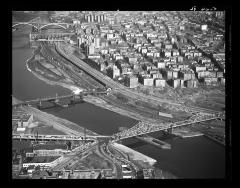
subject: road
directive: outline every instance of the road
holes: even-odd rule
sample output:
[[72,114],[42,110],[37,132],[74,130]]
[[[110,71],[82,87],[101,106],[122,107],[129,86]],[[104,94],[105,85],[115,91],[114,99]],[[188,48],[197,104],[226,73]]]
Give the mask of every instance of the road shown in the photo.
[[113,165],[113,172],[115,175],[116,179],[122,179],[121,161],[120,163],[119,159],[118,161],[115,156],[110,154],[110,153],[107,152],[106,148],[106,144],[104,143],[100,144],[99,145],[99,150],[100,154],[110,161],[111,161],[111,162]]
[[[135,177],[136,177],[137,173],[137,172],[139,169],[137,166],[130,161],[128,160],[123,157],[121,157],[115,156],[116,159],[120,161],[124,164],[129,166],[132,172],[132,176]],[[113,150],[116,150],[115,147],[113,147],[109,142],[106,146],[106,150],[110,155],[114,156],[115,155],[111,152],[111,148]],[[118,150],[117,150],[118,152],[120,151]]]
[[83,153],[88,152],[93,149],[97,147],[98,143],[99,142],[96,142],[92,144],[89,144],[89,147],[85,148],[81,148],[80,150],[76,150],[67,155],[66,157],[69,157],[67,158],[66,159],[55,166],[54,165],[53,170],[61,170],[69,164],[73,162],[76,157],[80,154],[85,154]]

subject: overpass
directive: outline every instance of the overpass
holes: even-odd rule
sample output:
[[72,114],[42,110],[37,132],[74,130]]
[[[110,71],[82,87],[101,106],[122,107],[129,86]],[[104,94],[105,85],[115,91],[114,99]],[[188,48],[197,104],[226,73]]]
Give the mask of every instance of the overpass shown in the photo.
[[200,114],[202,113],[195,115],[190,118],[186,120],[176,122],[172,123],[152,124],[144,122],[140,122],[138,123],[134,126],[129,129],[126,129],[113,135],[113,141],[115,141],[115,142],[120,140],[137,136],[155,132],[160,131],[170,131],[171,134],[173,128],[175,128],[201,122],[213,120],[222,118],[221,117],[221,114],[216,114],[218,115],[212,114]]
[[143,100],[143,101],[148,102],[160,104],[166,103],[170,105],[172,105],[178,108],[178,109],[186,112],[195,114],[201,112],[215,113],[219,113],[219,111],[217,111],[210,109],[202,108],[198,107],[186,106],[180,103],[173,102],[165,99],[161,99],[157,97],[143,94],[144,93],[139,93],[131,90],[125,86],[121,84],[116,82],[107,76],[104,75],[100,72],[93,68],[83,61],[72,54],[71,55],[71,50],[68,49],[67,46],[62,43],[57,43],[56,46],[56,51],[63,57],[68,60],[73,64],[83,70],[90,75],[100,82],[104,84],[106,87],[110,87],[115,90],[117,90],[121,93],[132,98]]

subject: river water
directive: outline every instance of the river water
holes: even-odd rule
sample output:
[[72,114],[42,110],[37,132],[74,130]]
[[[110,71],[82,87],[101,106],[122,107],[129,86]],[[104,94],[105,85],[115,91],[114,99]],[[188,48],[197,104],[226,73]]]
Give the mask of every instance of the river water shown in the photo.
[[[153,146],[143,143],[133,138],[126,140],[123,143],[132,148],[157,160],[156,166],[162,169],[170,172],[180,178],[225,178],[225,148],[203,136],[184,139],[177,138],[169,138],[164,140],[172,145],[172,150],[162,150]],[[12,94],[18,99],[23,100],[27,100],[45,96],[55,96],[56,92],[59,95],[68,94],[72,91],[62,87],[49,85],[35,77],[31,72],[27,70],[26,61],[32,56],[32,49],[29,48],[28,39],[28,35],[20,32],[19,30],[13,33],[12,44],[13,44],[12,55]],[[135,122],[135,120],[115,113],[87,103],[83,103],[67,108],[60,108],[45,110],[45,111],[79,124],[83,125],[87,128],[100,134],[109,135],[117,132],[119,126],[131,127]],[[158,138],[158,133],[152,135]]]

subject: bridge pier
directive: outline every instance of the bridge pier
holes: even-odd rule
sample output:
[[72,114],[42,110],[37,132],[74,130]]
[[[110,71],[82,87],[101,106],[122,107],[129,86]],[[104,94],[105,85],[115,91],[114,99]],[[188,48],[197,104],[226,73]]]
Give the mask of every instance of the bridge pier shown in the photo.
[[76,99],[75,95],[74,94],[70,100],[71,104],[74,104]]
[[166,129],[166,132],[170,134],[172,134],[173,130],[173,125],[170,125],[170,128]]

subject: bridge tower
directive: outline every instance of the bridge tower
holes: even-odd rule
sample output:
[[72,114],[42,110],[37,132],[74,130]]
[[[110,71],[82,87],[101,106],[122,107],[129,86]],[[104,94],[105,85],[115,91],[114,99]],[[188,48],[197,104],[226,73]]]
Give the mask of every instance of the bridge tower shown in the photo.
[[86,142],[86,128],[84,126],[84,145]]
[[172,125],[171,123],[170,128],[167,129],[167,132],[171,134],[172,134],[173,130],[173,123]]
[[30,31],[29,38],[30,43],[32,40],[32,35]]
[[39,101],[39,102],[37,106],[38,106],[38,108],[39,110],[42,106],[42,102],[40,98]]
[[70,100],[71,104],[74,104],[76,99],[75,93]]
[[55,103],[58,103],[59,101],[58,94],[56,92]]

